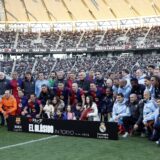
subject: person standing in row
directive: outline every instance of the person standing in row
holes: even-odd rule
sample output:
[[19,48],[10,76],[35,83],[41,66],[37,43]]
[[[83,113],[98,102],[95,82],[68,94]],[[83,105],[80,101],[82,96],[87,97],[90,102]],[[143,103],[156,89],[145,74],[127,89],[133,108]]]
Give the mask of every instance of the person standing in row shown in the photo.
[[[9,80],[5,78],[7,77],[5,75],[3,72],[0,72],[0,98],[2,98],[3,94],[4,96],[5,91],[9,89],[10,88],[9,85]],[[1,121],[1,125],[3,126],[5,122],[3,114],[0,112]]]

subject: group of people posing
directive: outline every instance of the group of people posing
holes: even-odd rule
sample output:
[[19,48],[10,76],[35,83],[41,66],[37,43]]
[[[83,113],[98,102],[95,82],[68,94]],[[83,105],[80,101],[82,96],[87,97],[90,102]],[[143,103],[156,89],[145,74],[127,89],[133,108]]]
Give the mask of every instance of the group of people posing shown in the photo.
[[104,121],[117,122],[119,127],[119,132],[124,138],[131,134],[138,133],[142,136],[148,136],[150,140],[155,140],[160,145],[160,83],[159,70],[152,65],[149,65],[145,71],[138,69],[132,75],[127,69],[123,69],[121,72],[113,73],[108,73],[107,79],[104,78],[104,74],[100,71],[94,71],[92,70],[88,72],[82,70],[78,73],[72,72],[72,71],[65,73],[63,71],[51,72],[49,79],[45,79],[44,73],[39,73],[37,79],[34,79],[31,72],[26,72],[23,79],[19,78],[16,72],[12,72],[12,79],[8,80],[3,72],[0,72],[0,107],[1,125],[4,125],[9,116],[23,116],[35,118],[48,118],[56,120],[61,120]]

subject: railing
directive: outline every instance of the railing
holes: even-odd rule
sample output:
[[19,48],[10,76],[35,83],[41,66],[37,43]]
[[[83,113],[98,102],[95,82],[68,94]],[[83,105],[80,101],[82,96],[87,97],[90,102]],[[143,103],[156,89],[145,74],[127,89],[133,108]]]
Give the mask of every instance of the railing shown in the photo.
[[13,65],[12,69],[11,74],[14,72],[16,64],[16,60],[15,59]]
[[57,64],[57,60],[55,60],[55,62],[51,70],[51,72],[54,71],[54,67],[55,68]]
[[56,49],[57,49],[60,43],[60,42],[62,39],[63,32],[61,32],[61,35],[60,35],[58,40],[56,44]]
[[19,32],[18,33],[17,31],[15,40],[14,45],[14,49],[18,48],[17,47],[18,42]]
[[33,65],[31,73],[33,73],[35,70],[35,68],[38,62],[36,58],[34,64],[35,65]]
[[83,32],[78,43],[76,48],[78,48],[84,36],[85,32],[84,30]]

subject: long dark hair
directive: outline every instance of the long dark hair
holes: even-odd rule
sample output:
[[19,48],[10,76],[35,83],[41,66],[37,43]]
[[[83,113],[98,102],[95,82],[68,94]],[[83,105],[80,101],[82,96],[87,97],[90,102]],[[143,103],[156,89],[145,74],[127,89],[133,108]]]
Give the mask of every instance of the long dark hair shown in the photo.
[[[52,104],[54,105],[56,105],[60,103],[60,99],[59,96],[54,96],[52,100]],[[56,99],[57,103],[55,104],[53,102],[54,99]]]
[[87,108],[92,106],[93,102],[93,97],[91,96],[87,96],[86,99],[89,98],[89,102],[90,100],[89,105],[85,99],[85,104]]

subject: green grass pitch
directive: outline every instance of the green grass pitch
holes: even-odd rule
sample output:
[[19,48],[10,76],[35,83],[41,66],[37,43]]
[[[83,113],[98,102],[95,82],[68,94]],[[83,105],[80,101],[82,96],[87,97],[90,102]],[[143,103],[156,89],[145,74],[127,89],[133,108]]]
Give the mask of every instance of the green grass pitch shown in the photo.
[[118,141],[104,140],[85,138],[70,137],[60,136],[53,138],[28,144],[20,145],[22,146],[17,146],[10,148],[1,149],[2,147],[30,141],[39,139],[51,136],[50,135],[34,134],[28,133],[8,132],[5,127],[0,127],[0,160],[154,160],[160,160],[160,148],[153,142],[148,141],[146,138],[134,137],[130,137],[126,139],[121,138]]

